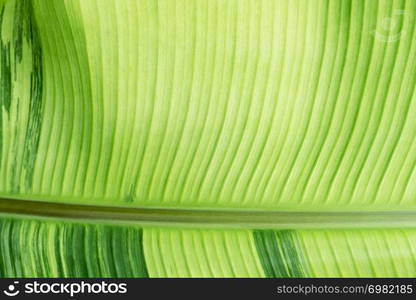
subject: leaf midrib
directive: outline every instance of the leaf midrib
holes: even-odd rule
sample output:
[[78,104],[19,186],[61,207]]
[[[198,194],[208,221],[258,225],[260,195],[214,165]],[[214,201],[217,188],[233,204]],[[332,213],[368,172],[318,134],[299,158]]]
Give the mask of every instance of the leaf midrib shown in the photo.
[[162,225],[160,226],[172,225],[210,227],[225,227],[259,229],[273,228],[277,229],[340,228],[345,228],[416,227],[416,211],[373,211],[349,212],[331,211],[327,212],[285,211],[222,210],[204,209],[151,208],[75,204],[6,198],[0,198],[0,214],[69,219],[83,219],[87,221],[98,221],[111,222]]

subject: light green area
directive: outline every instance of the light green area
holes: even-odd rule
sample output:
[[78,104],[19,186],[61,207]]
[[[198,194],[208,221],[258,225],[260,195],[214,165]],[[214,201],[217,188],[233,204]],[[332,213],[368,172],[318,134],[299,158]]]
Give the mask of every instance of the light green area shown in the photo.
[[143,235],[144,250],[148,272],[151,277],[265,277],[264,272],[256,250],[255,243],[251,231],[245,230],[212,230],[165,228],[144,228]]
[[416,277],[416,230],[411,229],[405,230],[381,230],[311,230],[298,232],[304,255],[312,277]]
[[[9,0],[2,3],[1,38],[1,77],[0,194],[21,198],[114,205],[276,209],[295,210],[368,210],[414,209],[416,202],[416,119],[412,117],[416,110],[415,84],[416,60],[415,18],[416,2],[412,0],[385,0],[373,1],[351,0],[255,0]],[[41,69],[40,87],[34,95],[31,76]]]

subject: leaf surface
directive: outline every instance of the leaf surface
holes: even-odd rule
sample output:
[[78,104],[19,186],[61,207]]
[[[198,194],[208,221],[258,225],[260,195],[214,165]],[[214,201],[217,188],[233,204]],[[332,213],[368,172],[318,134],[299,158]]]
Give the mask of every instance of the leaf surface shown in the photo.
[[416,200],[416,99],[415,95],[416,77],[416,2],[412,0],[363,1],[359,0],[208,0],[2,0],[0,6],[0,193],[0,272],[0,276],[129,277],[238,277],[415,276],[414,219]]

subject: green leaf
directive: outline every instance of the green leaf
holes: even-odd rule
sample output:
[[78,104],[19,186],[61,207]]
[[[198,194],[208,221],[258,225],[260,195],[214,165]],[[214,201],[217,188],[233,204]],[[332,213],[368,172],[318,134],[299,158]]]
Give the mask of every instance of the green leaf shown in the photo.
[[412,0],[105,0],[0,0],[0,264],[0,276],[22,277],[240,277],[415,276],[416,157],[416,59],[416,2]]

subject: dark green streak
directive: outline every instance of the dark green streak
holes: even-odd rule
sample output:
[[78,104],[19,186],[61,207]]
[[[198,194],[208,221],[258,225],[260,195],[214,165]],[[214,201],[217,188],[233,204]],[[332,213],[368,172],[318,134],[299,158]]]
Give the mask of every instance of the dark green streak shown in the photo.
[[6,7],[2,7],[0,18],[0,51],[1,51],[0,55],[1,59],[0,72],[0,108],[3,107],[9,114],[10,110],[12,93],[12,73],[10,59],[11,53],[11,49],[10,42],[4,43],[2,37],[3,39],[2,33],[4,24],[3,23],[5,8]]
[[[66,277],[111,277],[115,276],[120,277],[148,277],[141,240],[142,238],[142,229],[138,228],[134,229],[115,226],[100,225],[66,224],[64,228],[67,233],[64,245],[69,245],[63,250],[64,255],[60,265],[67,266]],[[129,253],[134,253],[134,259],[131,260]]]
[[29,36],[32,47],[32,70],[30,80],[31,89],[30,94],[29,119],[27,124],[23,158],[23,166],[26,170],[25,181],[26,189],[30,189],[32,185],[34,167],[39,144],[39,141],[41,132],[42,110],[42,95],[43,87],[42,60],[42,54],[39,35],[34,16],[32,3],[31,1],[28,8],[30,12],[30,32]]
[[[9,119],[14,116],[16,120],[15,124],[19,124],[18,120],[27,118],[27,123],[16,127],[6,134],[14,134],[14,139],[9,149],[12,154],[9,166],[11,174],[8,183],[7,189],[15,194],[21,191],[20,181],[24,178],[24,187],[27,192],[31,189],[35,161],[39,143],[42,114],[42,52],[31,0],[19,0],[17,1],[7,1],[1,8],[0,25],[0,108],[2,112],[6,112]],[[3,156],[8,154],[4,152],[3,133],[9,129],[4,127],[3,113],[0,113],[0,164]],[[25,140],[23,145],[19,145],[19,133],[25,134]],[[30,86],[24,87],[22,78],[30,79]],[[23,147],[23,154],[16,156],[20,147]],[[23,115],[26,107],[28,108],[27,116]],[[23,92],[24,96],[17,96]]]
[[2,40],[2,36],[1,34],[5,7],[3,6],[0,13],[0,168],[1,166],[3,150],[3,120],[2,107],[8,108],[11,97],[11,77],[10,72],[9,51],[9,47],[3,44]]
[[268,230],[255,230],[253,233],[257,250],[265,273],[267,277],[275,278],[286,277],[304,277],[308,275],[305,268],[302,257],[296,247],[295,236],[296,232],[289,230],[276,231]]
[[12,219],[13,218],[0,219],[0,277],[115,277],[149,277],[145,261],[142,242],[142,229],[138,227],[98,224],[89,224],[47,221]]

